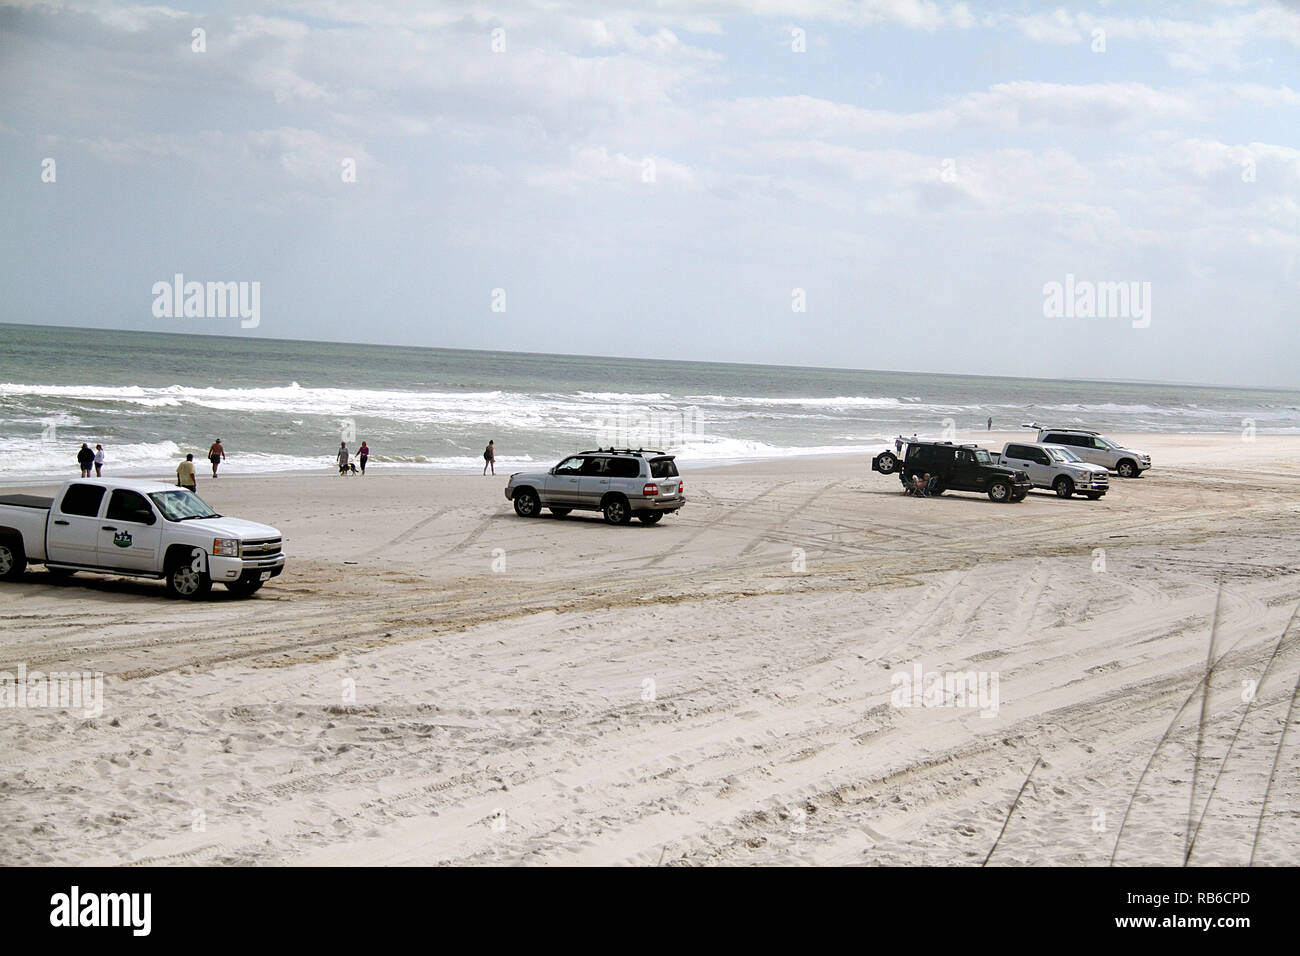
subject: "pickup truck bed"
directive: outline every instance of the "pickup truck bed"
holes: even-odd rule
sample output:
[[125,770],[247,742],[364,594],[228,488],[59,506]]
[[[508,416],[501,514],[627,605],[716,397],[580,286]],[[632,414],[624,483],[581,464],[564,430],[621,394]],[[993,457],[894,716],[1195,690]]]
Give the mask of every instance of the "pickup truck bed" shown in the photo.
[[9,505],[44,510],[51,510],[54,498],[20,494],[0,496],[0,505]]

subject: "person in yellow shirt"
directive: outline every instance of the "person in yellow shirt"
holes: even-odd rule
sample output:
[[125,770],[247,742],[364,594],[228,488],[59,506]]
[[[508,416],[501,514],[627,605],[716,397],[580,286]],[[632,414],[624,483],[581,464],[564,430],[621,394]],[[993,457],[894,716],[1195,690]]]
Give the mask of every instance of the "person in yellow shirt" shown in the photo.
[[185,460],[179,464],[176,470],[178,485],[191,491],[196,493],[196,477],[192,454],[187,454]]

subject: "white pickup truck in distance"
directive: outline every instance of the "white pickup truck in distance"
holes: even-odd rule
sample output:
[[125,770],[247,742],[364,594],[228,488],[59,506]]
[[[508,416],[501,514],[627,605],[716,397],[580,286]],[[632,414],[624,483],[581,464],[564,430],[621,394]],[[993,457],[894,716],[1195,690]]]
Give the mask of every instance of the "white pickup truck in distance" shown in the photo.
[[1002,466],[1022,470],[1027,473],[1034,487],[1053,490],[1059,497],[1068,498],[1077,493],[1085,495],[1092,500],[1098,500],[1109,491],[1109,473],[1106,467],[1084,461],[1071,449],[1058,445],[1030,442],[1013,442],[1005,445],[999,457]]
[[280,533],[273,527],[218,514],[192,491],[160,482],[94,479],[69,480],[53,499],[22,494],[0,496],[0,581],[19,579],[28,564],[44,564],[50,573],[62,577],[80,571],[163,579],[171,595],[191,599],[203,597],[217,581],[239,596],[251,595],[271,578],[282,574],[285,562]]

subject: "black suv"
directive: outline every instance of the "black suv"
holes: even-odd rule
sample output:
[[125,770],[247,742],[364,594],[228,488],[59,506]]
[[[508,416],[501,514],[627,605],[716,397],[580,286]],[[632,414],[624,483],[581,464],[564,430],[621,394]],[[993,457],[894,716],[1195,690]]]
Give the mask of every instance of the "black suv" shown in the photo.
[[872,458],[872,470],[885,474],[898,473],[902,482],[907,485],[917,475],[929,474],[937,479],[930,494],[940,494],[947,490],[982,492],[995,502],[1022,501],[1033,486],[1025,471],[1001,467],[987,450],[973,444],[957,445],[951,442],[939,442],[900,438],[895,440],[895,452],[885,451]]

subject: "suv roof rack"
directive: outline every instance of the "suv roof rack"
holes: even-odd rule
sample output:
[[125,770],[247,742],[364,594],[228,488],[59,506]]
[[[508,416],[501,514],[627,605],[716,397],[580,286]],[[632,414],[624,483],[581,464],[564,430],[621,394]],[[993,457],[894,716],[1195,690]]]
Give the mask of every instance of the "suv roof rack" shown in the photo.
[[958,443],[951,441],[943,441],[932,439],[919,438],[914,435],[910,438],[899,435],[894,441],[910,444],[921,444],[943,446],[948,446],[962,448],[982,448],[977,442]]
[[1092,435],[1096,436],[1101,434],[1097,431],[1067,426],[1046,426],[1035,423],[1025,423],[1020,427],[1032,428],[1047,431],[1055,431]]
[[665,453],[659,450],[638,448],[634,450],[629,448],[619,449],[612,446],[608,448],[599,448],[592,450],[585,450],[578,453],[583,455],[594,454],[624,454],[636,456],[653,455],[664,455]]

